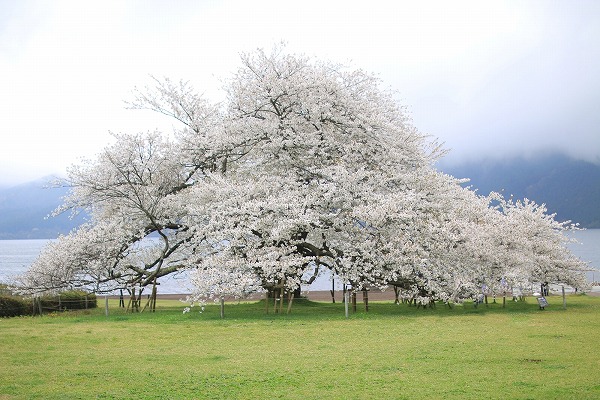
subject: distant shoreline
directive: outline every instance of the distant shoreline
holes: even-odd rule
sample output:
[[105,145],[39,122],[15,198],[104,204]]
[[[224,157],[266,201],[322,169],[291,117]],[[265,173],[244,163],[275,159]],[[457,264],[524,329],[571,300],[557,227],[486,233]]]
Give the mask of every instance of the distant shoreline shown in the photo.
[[[394,301],[395,297],[393,289],[390,289],[383,292],[378,290],[369,290],[368,297],[370,301]],[[331,302],[332,298],[329,291],[311,291],[305,294],[305,297],[312,301]],[[157,299],[170,300],[184,300],[190,294],[157,294]],[[586,293],[587,296],[600,297],[600,286],[594,286],[592,290]],[[342,291],[335,291],[334,295],[336,302],[341,302],[343,299]],[[264,294],[256,294],[243,300],[259,300],[264,298]],[[363,302],[362,292],[359,292],[357,296],[357,302]],[[112,299],[118,299],[119,295],[109,295],[108,297]],[[226,298],[226,301],[237,301],[237,299],[230,298]],[[551,296],[560,296],[560,293],[551,293]],[[503,297],[501,295],[496,297],[497,301]],[[145,294],[141,297],[144,299],[149,296]],[[491,295],[488,299],[489,302],[493,301]],[[127,299],[128,297],[125,293],[124,298]],[[512,295],[506,297],[512,299]]]

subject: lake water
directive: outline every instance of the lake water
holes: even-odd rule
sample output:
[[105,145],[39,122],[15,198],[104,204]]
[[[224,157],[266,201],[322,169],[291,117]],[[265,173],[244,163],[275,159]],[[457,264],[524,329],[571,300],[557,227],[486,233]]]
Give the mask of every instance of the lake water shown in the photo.
[[[25,272],[40,253],[43,247],[52,240],[0,240],[0,282],[7,282],[11,277]],[[574,254],[590,265],[595,271],[587,273],[588,281],[600,281],[600,229],[591,229],[569,233],[581,243],[568,245]],[[159,293],[189,293],[189,289],[186,284],[187,280],[184,274],[161,280]],[[311,291],[331,289],[331,282],[327,274],[318,278],[310,287]],[[338,282],[336,290],[342,289]]]

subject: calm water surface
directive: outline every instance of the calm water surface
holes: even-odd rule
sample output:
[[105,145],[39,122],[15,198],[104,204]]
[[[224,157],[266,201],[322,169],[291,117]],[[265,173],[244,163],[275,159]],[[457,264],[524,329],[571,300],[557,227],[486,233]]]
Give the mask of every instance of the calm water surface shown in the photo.
[[[11,277],[25,272],[40,253],[43,247],[52,240],[0,240],[0,282],[7,282]],[[600,281],[600,229],[592,229],[569,233],[581,243],[570,244],[569,248],[580,258],[597,271],[587,273],[589,281]],[[189,293],[185,275],[163,280],[158,290],[162,293]],[[332,287],[328,276],[321,276],[311,285],[310,290],[328,290]]]

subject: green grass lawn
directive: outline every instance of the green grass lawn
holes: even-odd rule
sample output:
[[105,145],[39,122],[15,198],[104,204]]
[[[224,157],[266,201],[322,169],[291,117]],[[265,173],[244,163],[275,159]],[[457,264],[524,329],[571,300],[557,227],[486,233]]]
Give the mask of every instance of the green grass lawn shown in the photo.
[[183,305],[176,301],[159,301],[157,313],[126,314],[111,301],[110,315],[106,317],[103,309],[32,317],[0,319],[0,399],[296,399],[600,399],[600,297],[569,296],[567,310],[562,310],[562,297],[549,297],[550,307],[541,312],[533,298],[524,303],[507,302],[506,309],[500,304],[458,306],[451,310],[439,304],[436,309],[424,309],[388,303],[371,303],[369,313],[360,308],[346,320],[343,304],[297,302],[289,314],[265,314],[263,303],[226,304],[226,319],[220,320],[218,306],[210,305],[203,314],[182,314]]

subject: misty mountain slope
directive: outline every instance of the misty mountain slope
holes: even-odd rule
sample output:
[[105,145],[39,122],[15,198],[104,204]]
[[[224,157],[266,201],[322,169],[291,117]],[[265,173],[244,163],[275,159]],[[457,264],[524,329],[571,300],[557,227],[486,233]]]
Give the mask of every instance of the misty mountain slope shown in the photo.
[[52,211],[62,203],[62,198],[67,192],[68,188],[44,188],[48,179],[41,179],[36,181],[8,188],[0,188],[0,239],[41,239],[56,238],[60,234],[65,234],[83,222],[83,217],[79,216],[71,221],[68,214],[46,218]]
[[572,159],[562,155],[550,155],[531,159],[519,158],[496,160],[486,160],[479,162],[472,162],[456,165],[441,165],[439,169],[456,177],[471,178],[469,185],[477,189],[480,194],[487,194],[491,191],[501,192],[506,197],[512,196],[517,199],[527,198],[539,203],[545,203],[550,213],[556,213],[556,219],[561,221],[570,220],[587,228],[600,228],[600,166],[589,162]]
[[[570,220],[588,228],[600,228],[600,166],[588,162],[571,159],[560,155],[554,155],[530,159],[518,158],[467,163],[456,165],[440,165],[439,169],[456,177],[471,179],[470,185],[482,194],[487,194],[491,191],[500,191],[507,197],[511,195],[518,199],[527,198],[547,205],[549,212],[557,214],[557,220]],[[9,188],[0,188],[0,239],[18,239],[55,238],[60,234],[66,234],[85,220],[82,216],[70,221],[67,214],[47,219],[45,217],[62,202],[61,198],[66,194],[67,189],[44,189],[44,183],[48,180],[41,180]]]

